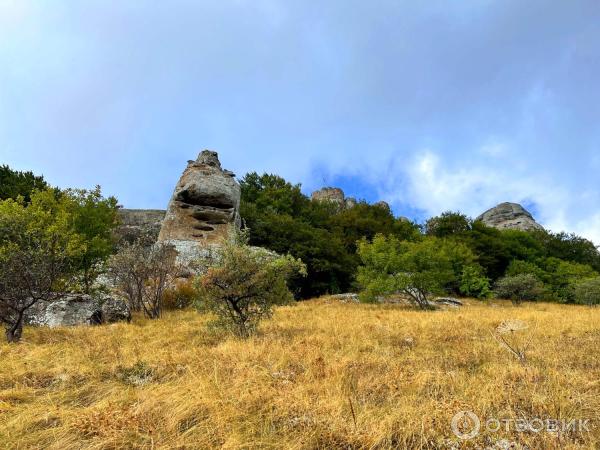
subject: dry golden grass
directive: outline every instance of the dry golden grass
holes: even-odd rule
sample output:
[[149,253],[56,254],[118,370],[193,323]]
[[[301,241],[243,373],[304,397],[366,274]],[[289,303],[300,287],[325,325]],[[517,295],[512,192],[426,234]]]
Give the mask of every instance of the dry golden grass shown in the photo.
[[[322,298],[278,309],[273,319],[265,323],[259,335],[243,342],[206,331],[204,317],[192,311],[169,313],[164,319],[152,322],[137,318],[134,323],[92,328],[54,329],[25,329],[25,341],[19,345],[0,344],[0,446],[13,449],[130,448],[275,448],[483,448],[503,438],[533,448],[600,448],[600,432],[597,428],[600,408],[600,309],[550,304],[527,304],[515,308],[508,303],[480,304],[474,301],[459,310],[421,312],[394,306],[342,304]],[[494,418],[591,419],[591,432],[567,434],[484,432],[473,441],[456,443],[450,427],[451,418],[460,410],[472,410],[481,417]],[[518,319],[530,327],[520,332],[532,342],[523,365],[494,339],[490,332],[506,319]]]

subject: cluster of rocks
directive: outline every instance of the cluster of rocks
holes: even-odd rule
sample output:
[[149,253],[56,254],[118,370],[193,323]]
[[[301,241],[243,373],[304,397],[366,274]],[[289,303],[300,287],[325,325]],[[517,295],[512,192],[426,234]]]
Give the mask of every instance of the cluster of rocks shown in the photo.
[[[335,187],[325,187],[316,191],[311,194],[312,201],[327,202],[334,204],[341,210],[353,208],[358,203],[355,197],[346,197],[344,192],[342,189]],[[377,201],[374,205],[390,210],[390,207],[388,203],[384,201]]]
[[476,218],[477,221],[481,221],[488,226],[500,229],[512,229],[524,231],[544,230],[544,228],[536,222],[531,213],[524,209],[520,204],[505,202],[493,207]]

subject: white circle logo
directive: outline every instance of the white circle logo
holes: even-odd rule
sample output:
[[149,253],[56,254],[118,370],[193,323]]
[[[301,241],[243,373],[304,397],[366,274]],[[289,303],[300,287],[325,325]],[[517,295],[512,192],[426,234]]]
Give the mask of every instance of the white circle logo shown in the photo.
[[451,427],[453,432],[459,439],[468,440],[475,438],[479,433],[481,425],[480,421],[477,415],[470,411],[461,411],[454,416],[451,422]]

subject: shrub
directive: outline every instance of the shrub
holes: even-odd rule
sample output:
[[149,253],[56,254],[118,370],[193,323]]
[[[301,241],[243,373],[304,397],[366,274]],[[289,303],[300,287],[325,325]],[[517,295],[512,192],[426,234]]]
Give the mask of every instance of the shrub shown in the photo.
[[521,275],[510,276],[506,276],[500,279],[496,282],[494,290],[497,297],[512,300],[514,304],[519,304],[523,301],[533,301],[540,298],[544,291],[543,284],[534,276],[530,274],[519,274]]
[[574,295],[576,303],[581,304],[592,306],[600,304],[600,276],[592,279],[581,281],[577,283],[574,289]]
[[181,270],[176,260],[176,251],[172,246],[164,244],[157,244],[149,246],[141,239],[132,244],[127,244],[115,255],[109,260],[109,275],[112,279],[117,290],[127,301],[131,311],[143,311],[145,316],[151,319],[159,318],[162,313],[162,302],[165,290],[174,280]]
[[489,298],[491,294],[490,279],[483,274],[483,270],[478,264],[464,267],[461,278],[460,288],[460,292],[464,295],[481,299]]
[[272,315],[273,306],[285,304],[294,299],[286,283],[295,273],[306,274],[306,267],[301,261],[289,256],[278,256],[264,249],[251,247],[238,234],[234,234],[217,249],[215,257],[216,264],[197,279],[196,286],[198,293],[197,306],[199,310],[214,314],[217,318],[212,322],[214,326],[225,329],[242,338],[246,338],[253,334],[261,320]]
[[164,309],[169,310],[183,309],[191,307],[197,295],[197,292],[191,279],[187,279],[185,280],[176,282],[174,286],[169,288],[164,292],[162,301]]

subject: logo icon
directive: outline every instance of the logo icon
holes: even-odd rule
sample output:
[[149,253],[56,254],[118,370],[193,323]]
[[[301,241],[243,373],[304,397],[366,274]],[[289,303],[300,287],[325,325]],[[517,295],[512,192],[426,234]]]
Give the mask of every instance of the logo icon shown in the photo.
[[475,438],[479,434],[481,426],[481,422],[476,414],[470,411],[461,411],[454,416],[451,422],[451,427],[454,434],[461,440],[469,440]]

